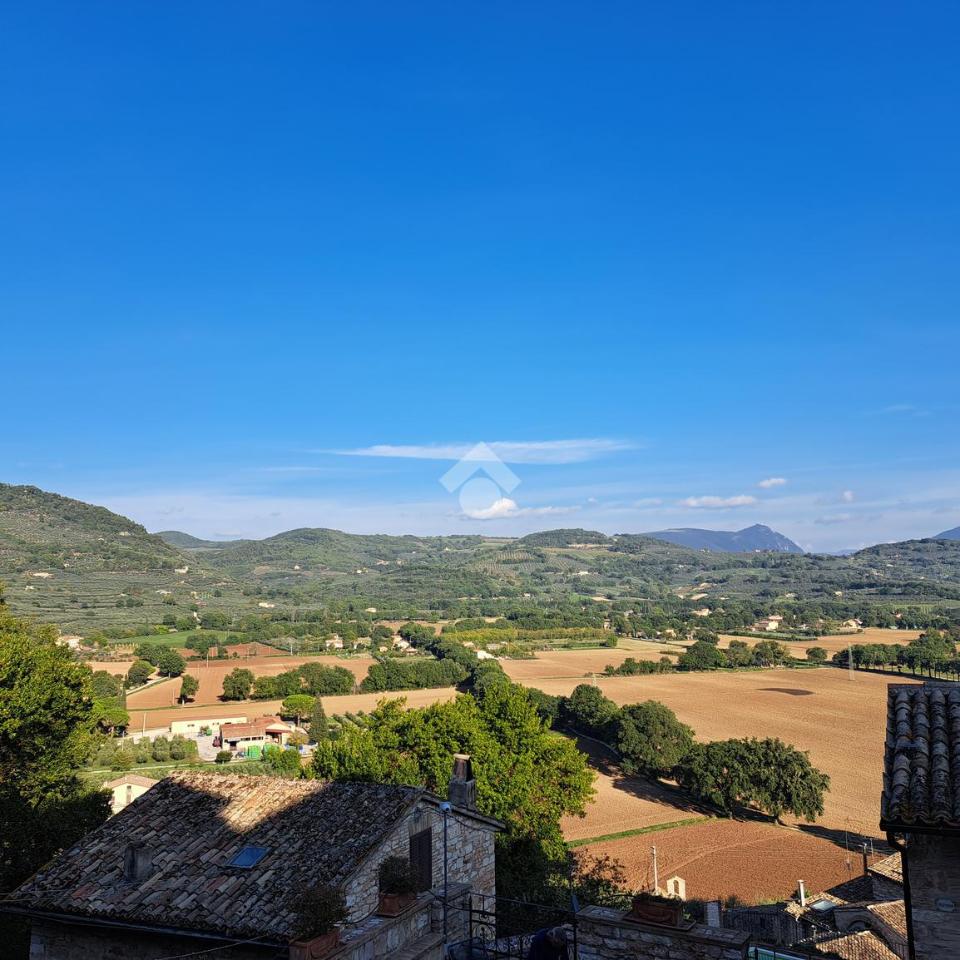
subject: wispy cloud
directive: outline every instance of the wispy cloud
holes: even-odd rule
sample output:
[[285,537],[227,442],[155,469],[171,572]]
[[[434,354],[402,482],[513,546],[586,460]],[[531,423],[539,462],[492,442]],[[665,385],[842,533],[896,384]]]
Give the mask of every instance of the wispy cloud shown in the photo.
[[783,486],[787,484],[787,479],[782,477],[769,477],[758,482],[757,487],[764,489],[769,489]]
[[711,508],[726,509],[752,505],[756,503],[757,499],[750,495],[738,495],[729,497],[711,496],[688,497],[678,502],[680,506],[694,509]]
[[464,517],[476,520],[495,520],[522,517],[561,515],[574,512],[580,508],[576,506],[562,507],[554,506],[532,507],[521,508],[513,499],[503,497],[498,499],[488,507],[475,510],[464,511]]
[[[582,438],[578,439],[527,441],[496,441],[486,444],[496,457],[505,462],[537,464],[565,464],[585,462],[622,451],[636,449],[637,443],[609,438]],[[433,460],[458,460],[475,448],[477,444],[452,442],[408,445],[380,444],[365,447],[324,451],[344,456],[399,458]]]

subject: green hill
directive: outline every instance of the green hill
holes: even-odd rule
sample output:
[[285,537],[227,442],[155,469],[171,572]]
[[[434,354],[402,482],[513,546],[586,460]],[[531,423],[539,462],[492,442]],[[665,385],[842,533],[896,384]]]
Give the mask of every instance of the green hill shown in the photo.
[[665,603],[715,607],[737,600],[761,610],[778,601],[822,604],[833,616],[841,605],[852,615],[862,604],[960,606],[960,541],[932,539],[874,546],[847,557],[779,552],[729,553],[692,548],[637,534],[610,535],[578,529],[549,530],[516,539],[469,536],[424,537],[350,534],[326,528],[301,528],[261,540],[207,541],[174,531],[152,536],[139,525],[105,509],[27,487],[0,485],[0,579],[6,581],[8,601],[15,610],[78,632],[107,627],[151,627],[166,620],[191,625],[207,611],[281,617],[300,609],[332,604],[341,609],[392,611],[392,616],[453,615],[469,606],[473,614],[496,615],[518,606],[589,605],[596,596],[631,605]]

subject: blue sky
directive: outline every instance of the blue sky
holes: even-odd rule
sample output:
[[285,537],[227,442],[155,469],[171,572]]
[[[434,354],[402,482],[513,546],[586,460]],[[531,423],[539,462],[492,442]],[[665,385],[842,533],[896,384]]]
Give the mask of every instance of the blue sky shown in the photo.
[[[960,455],[955,367],[960,347],[957,10],[956,4],[843,3],[121,4],[7,4],[0,15],[0,359],[5,398],[0,477],[107,504],[154,529],[179,528],[202,535],[265,535],[299,525],[332,526],[355,531],[516,533],[564,524],[616,531],[770,523],[808,548],[833,549],[933,533],[960,524]],[[439,483],[458,456],[486,441],[519,483],[465,500]]]

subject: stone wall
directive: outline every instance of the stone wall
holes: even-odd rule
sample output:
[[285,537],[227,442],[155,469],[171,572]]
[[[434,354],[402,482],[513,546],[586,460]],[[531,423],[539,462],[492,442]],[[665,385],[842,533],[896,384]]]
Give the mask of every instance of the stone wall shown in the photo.
[[[442,886],[444,857],[443,836],[443,816],[433,804],[420,803],[416,809],[396,827],[374,853],[349,879],[344,887],[351,922],[357,923],[376,910],[378,902],[378,873],[381,862],[389,856],[409,856],[409,837],[428,828],[432,828],[433,888],[438,891]],[[492,829],[452,811],[448,821],[448,881],[450,885],[467,884],[478,894],[495,895],[495,866],[494,833]]]
[[743,932],[710,927],[695,924],[686,929],[667,928],[624,919],[623,912],[607,908],[593,906],[583,909],[577,916],[577,931],[580,960],[620,960],[624,958],[651,960],[745,960],[750,936]]
[[[210,939],[161,935],[67,923],[53,923],[33,920],[29,960],[153,960],[212,950],[222,944]],[[286,948],[247,945],[232,947],[228,950],[210,953],[210,957],[227,956],[233,960],[286,960],[288,953]]]
[[909,883],[913,934],[916,960],[942,960],[947,957],[960,957],[960,839],[926,835],[910,835],[904,864]]

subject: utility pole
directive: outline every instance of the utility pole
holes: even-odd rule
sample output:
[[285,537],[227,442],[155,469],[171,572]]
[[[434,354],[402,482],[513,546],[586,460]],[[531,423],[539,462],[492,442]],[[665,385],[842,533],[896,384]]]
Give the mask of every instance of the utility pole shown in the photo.
[[854,663],[852,649],[852,644],[848,646],[848,679],[852,682],[854,679]]
[[652,855],[653,885],[653,893],[656,894],[659,892],[658,867],[657,850],[655,845],[651,847]]

